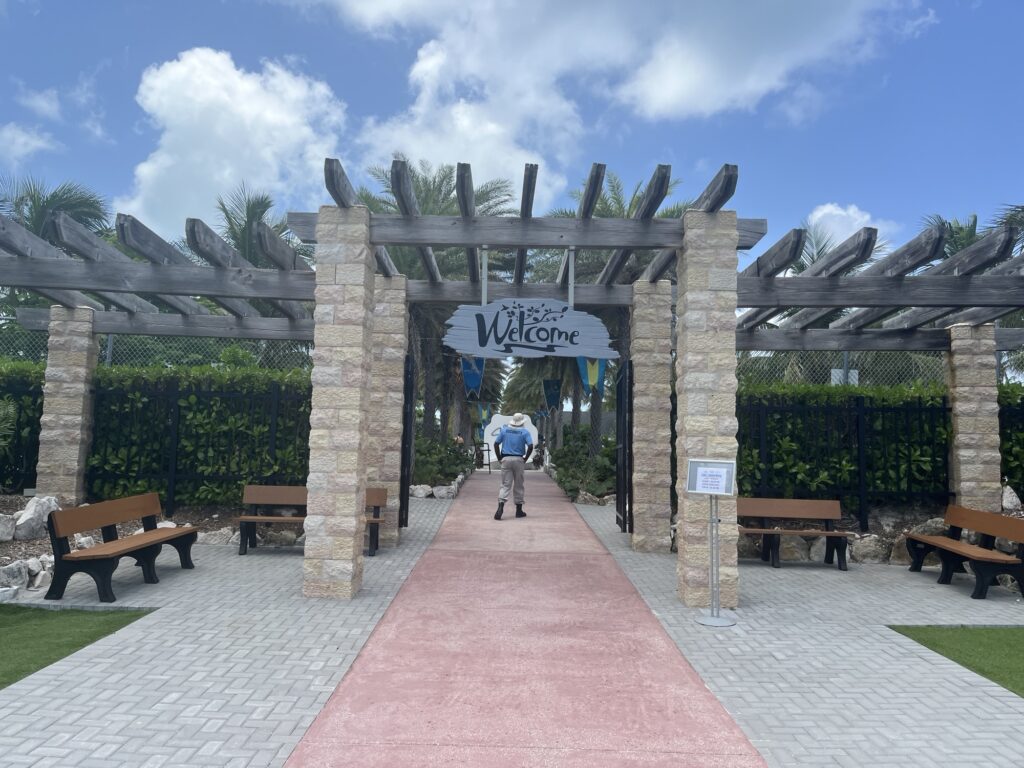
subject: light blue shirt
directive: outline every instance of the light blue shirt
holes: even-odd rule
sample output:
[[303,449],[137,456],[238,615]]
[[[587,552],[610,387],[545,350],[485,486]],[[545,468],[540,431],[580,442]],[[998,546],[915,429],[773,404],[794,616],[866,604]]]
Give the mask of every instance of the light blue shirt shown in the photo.
[[495,444],[500,445],[502,454],[508,456],[525,456],[527,446],[533,445],[532,438],[529,431],[525,428],[506,425],[501,428],[499,433],[495,440]]

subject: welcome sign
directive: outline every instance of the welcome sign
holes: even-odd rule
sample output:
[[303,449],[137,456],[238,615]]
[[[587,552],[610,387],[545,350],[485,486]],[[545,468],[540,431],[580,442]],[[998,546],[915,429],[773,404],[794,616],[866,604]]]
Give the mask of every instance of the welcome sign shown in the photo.
[[445,345],[463,354],[489,358],[502,358],[512,356],[532,358],[550,356],[614,359],[620,356],[611,347],[608,331],[599,319],[589,314],[572,309],[565,302],[545,299],[509,299],[483,305],[460,305],[447,323],[449,327],[443,340]]

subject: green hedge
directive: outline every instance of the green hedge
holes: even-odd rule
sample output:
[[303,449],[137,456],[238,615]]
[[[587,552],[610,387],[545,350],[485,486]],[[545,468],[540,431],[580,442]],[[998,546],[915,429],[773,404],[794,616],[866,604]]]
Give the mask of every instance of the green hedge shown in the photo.
[[[449,484],[460,474],[468,474],[472,468],[473,460],[472,449],[449,440],[437,440],[427,439],[422,436],[422,430],[417,421],[415,441],[412,483],[416,485],[427,485],[436,486]],[[394,427],[400,429],[400,424]]]
[[604,496],[614,491],[615,485],[616,461],[615,439],[611,437],[603,437],[601,451],[594,459],[589,459],[589,425],[581,425],[578,431],[574,433],[568,430],[564,432],[563,447],[551,452],[551,461],[555,464],[557,482],[570,498],[575,499],[581,490],[596,496]]
[[42,363],[15,361],[0,359],[0,398],[8,398],[16,404],[17,414],[14,433],[8,446],[0,452],[0,491],[18,493],[35,485],[36,474],[35,469],[38,455],[40,420],[42,409],[42,390],[44,367]]
[[1018,495],[1024,495],[1024,384],[1004,384],[999,387],[1001,458],[1001,469],[1003,476]]

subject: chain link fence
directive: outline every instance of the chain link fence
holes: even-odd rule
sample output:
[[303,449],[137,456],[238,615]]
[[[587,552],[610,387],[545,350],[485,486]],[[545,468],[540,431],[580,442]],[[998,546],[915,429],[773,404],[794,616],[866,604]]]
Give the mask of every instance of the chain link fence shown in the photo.
[[865,351],[857,352],[805,351],[801,352],[741,352],[737,354],[737,376],[741,385],[755,386],[785,383],[852,385],[859,386],[892,386],[915,384],[943,384],[946,376],[946,352],[887,352]]

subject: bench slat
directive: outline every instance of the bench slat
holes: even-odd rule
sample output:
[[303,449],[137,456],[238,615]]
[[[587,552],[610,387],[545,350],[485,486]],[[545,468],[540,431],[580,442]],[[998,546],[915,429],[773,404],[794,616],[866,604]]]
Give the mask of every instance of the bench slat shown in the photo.
[[740,534],[761,535],[769,534],[788,535],[839,537],[851,537],[856,534],[846,531],[828,531],[821,529],[807,529],[803,530],[781,529],[747,528],[741,526],[739,530]]
[[1021,563],[1020,559],[996,550],[989,550],[978,546],[939,535],[929,535],[908,533],[906,538],[935,546],[976,561],[1011,565]]
[[59,510],[50,513],[56,535],[61,538],[82,532],[129,521],[136,521],[148,516],[163,517],[159,496],[157,492],[96,503],[86,506]]
[[1018,543],[1024,543],[1024,519],[1014,518],[1005,515],[981,511],[954,505],[949,505],[946,510],[945,521],[947,525],[968,529],[977,532],[1005,538]]
[[777,519],[841,520],[841,507],[838,500],[803,500],[739,497],[737,501],[737,517],[755,517]]
[[243,490],[243,504],[257,505],[305,506],[307,502],[307,488],[303,486],[246,485]]
[[301,524],[306,519],[305,515],[286,516],[276,515],[243,515],[234,519],[235,523],[246,522],[274,524],[295,523]]
[[160,528],[129,536],[73,552],[62,558],[66,560],[85,560],[102,559],[125,554],[138,549],[167,541],[197,531],[193,525],[173,528]]

